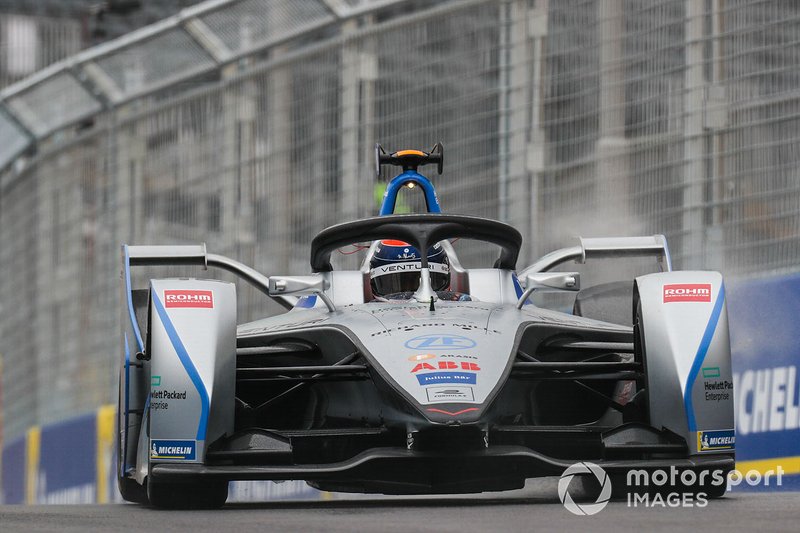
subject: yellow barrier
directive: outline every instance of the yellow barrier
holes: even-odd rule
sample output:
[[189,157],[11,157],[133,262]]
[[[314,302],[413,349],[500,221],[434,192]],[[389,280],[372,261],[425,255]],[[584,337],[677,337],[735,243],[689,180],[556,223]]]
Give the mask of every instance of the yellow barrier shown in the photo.
[[39,426],[34,426],[27,431],[26,438],[26,459],[25,486],[26,504],[37,504],[38,480],[41,442],[41,430]]
[[109,490],[108,483],[114,449],[116,420],[116,407],[113,405],[106,405],[99,408],[97,412],[96,429],[96,503],[108,503]]
[[743,474],[753,470],[759,472],[763,475],[769,471],[777,472],[778,466],[781,466],[783,475],[789,475],[800,474],[800,456],[795,456],[791,457],[784,457],[747,461],[737,461],[736,465],[736,469]]

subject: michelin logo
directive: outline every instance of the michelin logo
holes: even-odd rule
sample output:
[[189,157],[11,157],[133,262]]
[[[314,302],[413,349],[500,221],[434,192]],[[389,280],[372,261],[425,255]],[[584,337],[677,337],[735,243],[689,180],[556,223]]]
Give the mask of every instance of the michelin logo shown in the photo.
[[735,437],[734,430],[697,431],[698,447],[699,452],[708,451],[731,450],[735,448]]
[[190,440],[152,440],[151,443],[150,455],[151,459],[188,460],[195,460],[196,456],[196,441]]
[[800,388],[797,366],[791,365],[733,373],[733,388],[736,410],[735,416],[737,433],[743,435],[771,432],[791,431],[800,428],[800,404],[798,400]]

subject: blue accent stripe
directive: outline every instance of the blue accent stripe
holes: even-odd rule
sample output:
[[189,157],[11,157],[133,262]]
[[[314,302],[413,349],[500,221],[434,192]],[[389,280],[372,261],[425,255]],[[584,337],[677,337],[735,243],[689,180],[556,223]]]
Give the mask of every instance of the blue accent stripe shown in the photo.
[[127,437],[129,425],[129,379],[130,357],[130,351],[127,333],[126,331],[124,334],[124,346],[125,350],[124,373],[125,377],[124,390],[125,397],[124,406],[124,422],[125,426],[123,430],[125,437],[122,442],[123,453],[122,454],[122,461],[119,467],[120,478],[127,469]]
[[687,416],[688,428],[690,432],[695,432],[697,428],[693,407],[692,398],[692,390],[698,374],[702,366],[717,327],[723,306],[725,295],[725,289],[724,284],[721,284],[719,293],[713,309],[690,370],[684,394],[684,403]]
[[407,170],[392,179],[387,186],[386,192],[379,213],[380,216],[391,215],[394,211],[398,193],[402,187],[411,182],[417,184],[422,190],[425,197],[427,212],[432,213],[441,213],[441,208],[433,185],[429,179],[413,170]]
[[[512,273],[512,280],[515,292],[517,299],[521,297],[524,292],[522,288],[516,273]],[[523,305],[532,305],[531,299],[527,297]]]
[[317,295],[308,295],[300,298],[296,304],[294,308],[311,308],[315,307],[317,300]]
[[144,351],[144,345],[138,324],[136,319],[132,300],[129,251],[127,245],[123,245],[124,255],[124,272],[126,287],[126,295],[130,320],[133,328],[140,351]]
[[514,272],[512,275],[512,279],[513,285],[517,298],[520,298],[524,292],[518,279],[517,275]]
[[156,292],[151,289],[152,300],[155,308],[165,328],[167,334],[177,353],[180,360],[191,380],[197,390],[201,400],[201,413],[197,433],[196,440],[205,440],[209,409],[209,399],[207,391],[178,334]]

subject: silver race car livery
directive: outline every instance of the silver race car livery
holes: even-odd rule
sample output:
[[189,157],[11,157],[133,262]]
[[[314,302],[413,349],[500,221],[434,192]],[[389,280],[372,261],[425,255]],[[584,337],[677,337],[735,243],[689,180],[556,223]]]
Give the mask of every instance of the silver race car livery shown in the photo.
[[[582,239],[579,245],[554,251],[524,269],[516,270],[522,239],[518,231],[502,222],[471,216],[442,214],[433,185],[416,170],[426,164],[443,165],[441,144],[430,152],[406,150],[389,154],[377,147],[376,165],[400,165],[404,171],[389,182],[380,215],[322,229],[310,246],[310,273],[268,277],[232,259],[207,252],[204,246],[124,246],[122,279],[125,325],[120,371],[118,483],[124,499],[154,506],[212,508],[224,505],[230,480],[303,480],[322,490],[400,494],[455,494],[521,488],[527,478],[557,475],[579,460],[597,463],[613,478],[622,479],[631,471],[664,469],[726,474],[734,468],[733,393],[724,281],[717,272],[673,271],[663,236]],[[188,265],[231,271],[286,307],[287,313],[238,325],[235,284],[199,279],[151,279],[147,285],[132,287],[133,266]],[[436,272],[450,275],[446,292],[432,284],[427,253],[414,254],[415,290],[395,295],[376,295],[370,285],[370,262],[380,242],[405,242],[411,250],[443,249],[447,259],[436,263]],[[581,288],[579,273],[552,270],[563,264],[632,256],[656,256],[662,271],[619,282]],[[492,268],[463,268],[452,242],[469,238],[494,244],[500,251]],[[333,251],[354,243],[372,243],[360,270],[334,270],[330,262]],[[398,190],[411,182],[422,188],[428,213],[393,215]],[[535,305],[533,296],[542,290],[574,294],[574,303],[567,313]],[[712,497],[723,494],[725,486],[698,486]]]

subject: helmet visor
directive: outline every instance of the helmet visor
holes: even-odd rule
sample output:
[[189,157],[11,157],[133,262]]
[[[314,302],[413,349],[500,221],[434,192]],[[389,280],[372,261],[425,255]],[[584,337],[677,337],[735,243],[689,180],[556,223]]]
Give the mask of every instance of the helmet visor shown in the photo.
[[[421,261],[379,266],[370,270],[373,293],[380,296],[384,296],[397,293],[415,291],[419,288],[420,282]],[[449,284],[449,266],[441,263],[429,263],[431,286],[432,290],[436,291],[445,290]]]

